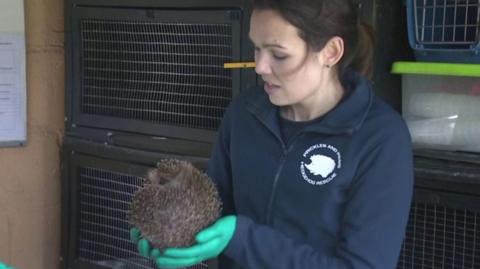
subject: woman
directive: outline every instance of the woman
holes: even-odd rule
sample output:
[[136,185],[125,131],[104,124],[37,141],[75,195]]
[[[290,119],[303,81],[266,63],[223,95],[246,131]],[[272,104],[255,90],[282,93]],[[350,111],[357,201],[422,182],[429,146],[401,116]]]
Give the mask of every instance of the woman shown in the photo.
[[224,204],[224,217],[197,235],[197,245],[184,249],[151,250],[147,240],[139,241],[139,249],[143,255],[153,257],[160,268],[176,268],[192,265],[220,254],[219,269],[243,268],[247,269],[312,268],[375,268],[382,269],[395,268],[406,228],[413,186],[412,152],[409,133],[401,117],[374,95],[367,77],[371,62],[372,39],[366,27],[359,23],[356,6],[349,0],[254,0],[254,10],[251,17],[250,37],[255,46],[256,71],[265,82],[263,88],[257,88],[236,98],[226,112],[209,165],[208,173],[216,183]]

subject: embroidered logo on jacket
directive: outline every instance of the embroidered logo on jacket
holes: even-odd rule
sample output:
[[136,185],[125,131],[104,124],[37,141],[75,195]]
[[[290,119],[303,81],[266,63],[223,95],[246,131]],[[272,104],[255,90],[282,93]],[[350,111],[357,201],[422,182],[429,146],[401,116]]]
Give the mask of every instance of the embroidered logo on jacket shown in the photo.
[[337,170],[341,168],[341,155],[337,148],[333,146],[325,144],[318,144],[312,146],[303,153],[304,161],[301,161],[300,169],[303,179],[309,183],[313,185],[323,185],[328,183],[334,179],[337,175]]

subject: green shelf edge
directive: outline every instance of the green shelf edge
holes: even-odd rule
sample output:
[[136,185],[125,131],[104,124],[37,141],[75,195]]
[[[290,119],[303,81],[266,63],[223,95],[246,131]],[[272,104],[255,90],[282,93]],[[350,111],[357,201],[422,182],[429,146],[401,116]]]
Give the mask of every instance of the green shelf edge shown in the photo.
[[430,75],[436,75],[457,76],[476,77],[480,77],[480,64],[465,64],[447,63],[413,62],[400,61],[393,63],[391,72],[395,74],[407,74]]

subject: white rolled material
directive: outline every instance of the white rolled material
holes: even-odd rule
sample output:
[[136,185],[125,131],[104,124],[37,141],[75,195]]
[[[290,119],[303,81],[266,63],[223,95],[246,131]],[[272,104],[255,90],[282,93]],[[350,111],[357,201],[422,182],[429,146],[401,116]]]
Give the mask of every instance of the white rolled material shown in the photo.
[[472,96],[463,94],[441,93],[412,93],[408,101],[406,114],[414,116],[432,118],[441,118],[455,116],[476,117],[480,117],[480,96]]
[[456,123],[455,130],[454,128],[452,143],[453,145],[464,146],[473,145],[471,146],[480,146],[480,118],[460,118]]
[[477,149],[480,145],[480,118],[464,117],[445,117],[443,118],[436,118],[415,120],[411,120],[407,122],[412,138],[414,144],[426,146],[449,146],[467,149],[471,147]]
[[407,122],[408,127],[414,144],[427,146],[444,145],[451,145],[453,136],[453,131],[455,127],[455,121],[447,118],[441,118],[437,119],[430,119],[412,120]]

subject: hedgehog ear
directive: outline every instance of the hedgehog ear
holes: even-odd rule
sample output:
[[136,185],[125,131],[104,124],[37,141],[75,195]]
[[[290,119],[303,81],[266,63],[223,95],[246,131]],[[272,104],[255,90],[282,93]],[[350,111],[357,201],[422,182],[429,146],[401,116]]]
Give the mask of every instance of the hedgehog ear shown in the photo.
[[179,168],[176,172],[176,174],[172,175],[172,180],[176,182],[183,182],[191,177],[191,173],[188,168],[189,167],[181,166],[183,167],[179,167]]
[[149,170],[147,175],[146,177],[146,181],[152,183],[157,183],[160,176],[159,174],[159,170],[156,168]]

